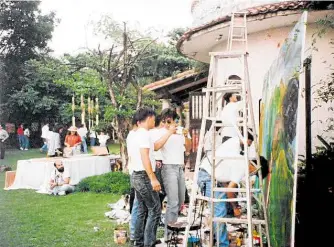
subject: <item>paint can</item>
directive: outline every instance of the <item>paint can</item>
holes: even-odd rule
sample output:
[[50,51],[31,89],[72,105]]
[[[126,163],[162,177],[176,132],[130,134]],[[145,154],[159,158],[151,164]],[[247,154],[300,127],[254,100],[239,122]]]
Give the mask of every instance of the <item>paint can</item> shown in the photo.
[[192,236],[188,238],[187,247],[199,247],[200,245],[200,239],[198,237],[194,237]]
[[114,242],[117,244],[125,244],[127,241],[127,230],[124,228],[116,228],[114,231]]

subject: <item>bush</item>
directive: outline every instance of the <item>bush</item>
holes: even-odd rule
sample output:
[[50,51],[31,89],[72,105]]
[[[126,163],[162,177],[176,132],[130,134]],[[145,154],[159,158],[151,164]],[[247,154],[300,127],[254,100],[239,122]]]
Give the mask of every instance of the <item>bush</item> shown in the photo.
[[89,192],[87,191],[98,193],[105,193],[122,194],[126,194],[130,193],[130,179],[129,175],[122,172],[112,172],[105,174],[96,176],[88,177],[82,180],[78,185],[76,189],[77,191],[82,192]]

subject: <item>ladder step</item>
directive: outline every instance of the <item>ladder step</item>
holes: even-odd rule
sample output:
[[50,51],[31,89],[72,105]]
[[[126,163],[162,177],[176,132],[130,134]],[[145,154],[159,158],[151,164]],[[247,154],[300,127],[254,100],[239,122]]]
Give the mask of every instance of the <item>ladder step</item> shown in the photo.
[[[248,220],[247,219],[231,218],[215,218],[217,217],[213,218],[213,221],[216,222],[224,223],[239,224],[248,224]],[[252,218],[252,223],[255,224],[265,224],[265,220],[253,219]]]
[[210,52],[209,55],[212,56],[217,56],[219,58],[238,58],[243,56],[248,55],[248,53],[244,51],[228,51],[226,52]]
[[237,28],[246,28],[246,26],[237,26],[239,25],[235,26],[235,25],[232,27]]
[[203,87],[202,92],[241,92],[242,90],[242,86],[240,85],[241,86],[235,85],[225,85],[227,86],[219,87],[204,88]]
[[229,157],[223,156],[216,156],[212,158],[214,159],[212,160],[245,160],[245,157],[243,156],[233,156]]
[[231,39],[234,41],[245,42],[246,40],[247,39],[242,39],[236,38],[238,39]]
[[[245,193],[248,191],[244,188],[228,188],[214,187],[213,190],[217,192],[245,192]],[[261,190],[259,189],[251,189],[251,192],[261,192]]]
[[247,198],[242,197],[238,198],[226,199],[221,199],[215,198],[199,195],[197,195],[196,198],[197,199],[206,201],[215,203],[220,202],[234,202],[243,201],[247,201]]

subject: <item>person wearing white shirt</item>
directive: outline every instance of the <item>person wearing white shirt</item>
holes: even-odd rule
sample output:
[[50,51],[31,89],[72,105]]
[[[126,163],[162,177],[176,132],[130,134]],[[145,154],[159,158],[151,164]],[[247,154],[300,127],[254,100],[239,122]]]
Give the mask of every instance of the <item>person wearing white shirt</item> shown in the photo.
[[55,157],[56,155],[57,150],[61,148],[60,139],[60,135],[57,131],[56,133],[55,127],[52,126],[51,131],[48,131],[47,138],[46,137],[47,143],[47,148],[48,146],[47,156],[49,157]]
[[221,135],[223,139],[223,142],[232,137],[238,136],[238,130],[239,115],[239,111],[241,111],[243,106],[243,101],[238,101],[237,94],[233,93],[225,93],[224,97],[226,104],[220,114],[220,118],[222,121],[223,125],[227,125],[223,129]]
[[[224,183],[228,183],[228,188],[235,188],[238,184],[245,174],[245,169],[244,167],[245,161],[241,159],[237,159],[244,157],[240,154],[243,144],[238,137],[233,137],[219,145],[215,153],[216,158],[215,171],[215,177],[218,182]],[[212,151],[208,151],[206,156],[202,159],[198,176],[198,184],[205,196],[210,197],[211,195],[211,189],[212,155]],[[228,247],[229,243],[228,236],[225,224],[219,224],[219,239],[220,247]],[[227,213],[227,209],[226,202],[219,202],[214,204],[215,217],[225,217]],[[235,194],[231,193],[215,192],[215,198],[233,198]],[[235,216],[238,217],[241,213],[235,202],[231,202]],[[248,141],[247,145],[250,146],[254,138],[249,133],[248,137]],[[217,233],[217,227],[214,223],[214,233]]]
[[51,175],[50,184],[50,194],[63,196],[74,191],[74,186],[70,185],[70,177],[71,177],[68,169],[63,167],[64,166],[61,160],[57,160],[54,164],[55,169],[54,170]]
[[27,151],[29,147],[29,143],[30,131],[28,128],[25,128],[24,133],[24,137],[25,141],[24,144],[24,150],[25,150]]
[[8,133],[4,128],[4,126],[0,124],[0,159],[4,159],[5,155],[5,141],[9,138],[9,134]]
[[42,133],[41,137],[43,140],[43,145],[40,150],[42,152],[47,152],[48,149],[47,144],[47,140],[46,140],[48,135],[49,129],[49,123],[46,123],[42,128]]
[[191,141],[188,137],[188,133],[176,134],[176,131],[171,132],[171,128],[176,128],[176,121],[178,117],[177,113],[173,110],[168,108],[163,110],[161,113],[161,121],[164,123],[165,127],[159,130],[160,138],[154,142],[154,147],[156,151],[161,150],[163,160],[162,173],[162,179],[167,197],[167,207],[165,221],[165,241],[168,240],[169,231],[167,229],[167,225],[177,221],[180,209],[185,199],[185,188],[184,165],[184,155],[185,151],[189,152],[191,148]]
[[95,146],[96,142],[96,138],[97,138],[96,132],[94,128],[91,128],[89,132],[90,144],[91,147]]
[[110,139],[109,135],[104,135],[106,134],[102,131],[101,130],[100,135],[97,136],[100,146],[100,147],[104,147],[108,146],[106,144],[108,139]]
[[[133,172],[131,176],[131,181],[136,193],[136,197],[138,201],[138,213],[134,237],[134,246],[155,246],[157,229],[160,220],[161,212],[161,208],[159,198],[159,192],[161,188],[160,184],[155,175],[155,162],[153,154],[154,150],[154,145],[150,137],[149,130],[155,127],[155,113],[151,108],[143,107],[137,110],[136,114],[138,127],[130,144],[130,149],[131,165],[133,168]],[[145,225],[145,218],[147,214],[147,219]]]
[[[130,212],[131,216],[130,225],[130,241],[133,243],[135,239],[135,226],[137,221],[138,211],[138,201],[135,196],[135,190],[131,181],[130,196]],[[129,132],[126,139],[126,143],[128,155],[128,167],[129,175],[131,176],[133,172],[133,167],[132,158],[131,154],[133,154],[133,147],[134,143],[135,133],[138,127],[137,124],[136,115],[134,115],[132,119],[132,128]]]
[[88,153],[87,146],[87,135],[88,131],[85,125],[83,124],[82,123],[77,131],[78,135],[80,136],[82,141],[81,144],[81,151],[84,153]]

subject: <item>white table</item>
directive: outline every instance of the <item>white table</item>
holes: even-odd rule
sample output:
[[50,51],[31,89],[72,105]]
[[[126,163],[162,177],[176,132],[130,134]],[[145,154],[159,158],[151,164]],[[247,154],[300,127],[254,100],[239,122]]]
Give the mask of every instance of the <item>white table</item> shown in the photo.
[[48,184],[50,180],[51,174],[54,170],[54,161],[57,159],[62,159],[65,169],[69,169],[70,175],[71,176],[70,183],[71,185],[75,185],[79,183],[82,179],[90,176],[99,175],[110,172],[111,171],[110,164],[110,160],[114,160],[120,157],[118,155],[100,156],[80,155],[69,158],[47,158],[37,159],[23,160],[19,160],[17,164],[16,176],[13,184],[5,190],[24,189],[43,190],[48,187]]

